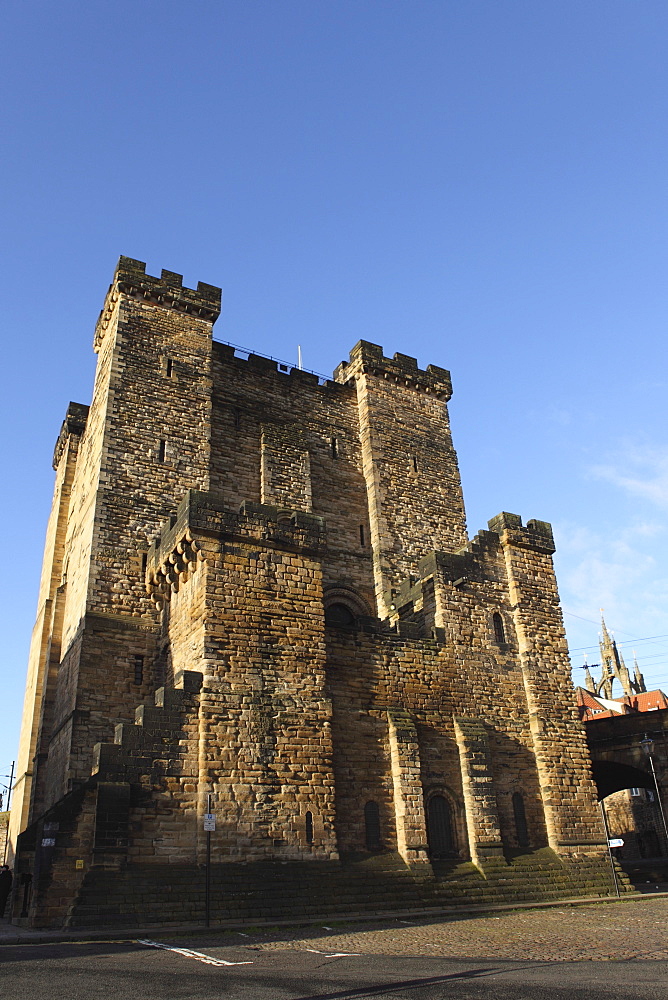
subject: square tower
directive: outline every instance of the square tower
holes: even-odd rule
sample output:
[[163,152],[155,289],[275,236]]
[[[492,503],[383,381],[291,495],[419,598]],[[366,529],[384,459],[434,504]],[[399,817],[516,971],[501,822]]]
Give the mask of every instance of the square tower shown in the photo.
[[[376,859],[398,905],[423,905],[424,885],[440,903],[461,897],[460,868],[490,900],[540,894],[546,869],[556,893],[608,891],[605,851],[583,728],[578,719],[552,562],[551,526],[504,512],[469,541],[447,406],[451,393],[450,373],[361,340],[329,379],[214,341],[221,290],[205,283],[188,290],[174,271],[148,276],[143,263],[122,256],[96,328],[97,370],[91,405],[70,404],[54,454],[56,479],[30,663],[11,834],[18,869],[32,889],[24,918],[36,925],[84,925],[91,899],[103,894],[113,914],[154,892],[154,922],[184,919],[178,906],[195,907],[207,842],[202,815],[213,810],[218,819],[210,850],[222,891],[214,898],[220,920],[231,912],[279,916],[306,896],[326,911],[341,894],[363,909],[369,886],[357,864]],[[161,899],[160,887],[175,864],[190,873],[177,900]],[[518,875],[511,863],[518,851],[533,859]],[[269,900],[267,883],[280,885],[290,869],[289,885]],[[440,875],[444,863],[454,872],[450,890]]]

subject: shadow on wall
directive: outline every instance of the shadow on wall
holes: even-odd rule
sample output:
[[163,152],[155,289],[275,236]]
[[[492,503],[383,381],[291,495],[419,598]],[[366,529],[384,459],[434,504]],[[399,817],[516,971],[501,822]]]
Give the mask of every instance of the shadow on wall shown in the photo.
[[495,730],[490,730],[490,741],[492,771],[495,784],[501,834],[504,849],[512,851],[523,848],[539,849],[548,845],[548,839],[544,816],[544,809],[535,760],[533,752],[521,742]]

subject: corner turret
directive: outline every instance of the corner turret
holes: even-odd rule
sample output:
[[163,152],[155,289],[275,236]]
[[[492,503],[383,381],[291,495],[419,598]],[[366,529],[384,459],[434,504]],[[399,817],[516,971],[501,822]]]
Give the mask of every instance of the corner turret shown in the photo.
[[334,379],[338,382],[346,382],[359,373],[367,374],[426,393],[431,393],[439,399],[449,400],[452,395],[452,388],[450,372],[435,365],[428,365],[426,370],[419,369],[416,358],[396,352],[391,359],[383,356],[383,347],[361,339],[351,350],[349,362],[341,362],[334,372]]
[[159,278],[146,274],[146,263],[121,255],[97,323],[94,338],[94,351],[98,351],[113,315],[121,292],[137,300],[143,300],[174,310],[190,314],[214,323],[220,314],[221,308],[222,290],[218,287],[199,281],[196,290],[182,286],[182,275],[163,269]]

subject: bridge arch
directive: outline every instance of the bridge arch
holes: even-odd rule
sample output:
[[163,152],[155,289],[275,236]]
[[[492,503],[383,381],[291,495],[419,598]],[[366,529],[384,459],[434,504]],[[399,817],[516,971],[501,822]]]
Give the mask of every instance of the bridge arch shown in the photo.
[[599,801],[617,791],[633,787],[644,788],[654,791],[654,782],[652,776],[649,772],[642,769],[614,759],[597,760],[593,758],[592,763],[593,776],[597,787]]

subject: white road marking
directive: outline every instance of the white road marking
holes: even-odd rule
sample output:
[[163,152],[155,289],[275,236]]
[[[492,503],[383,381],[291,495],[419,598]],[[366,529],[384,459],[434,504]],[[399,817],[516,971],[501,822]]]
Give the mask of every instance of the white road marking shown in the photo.
[[149,947],[173,952],[187,958],[190,958],[203,963],[220,967],[235,966],[240,965],[253,964],[253,961],[235,962],[225,961],[190,949],[174,947],[147,939],[137,939],[136,943]]
[[321,955],[328,958],[343,957],[359,957],[361,953],[346,953],[342,952],[332,953],[328,953],[313,949],[308,949],[307,947],[306,951],[312,953],[316,954]]

